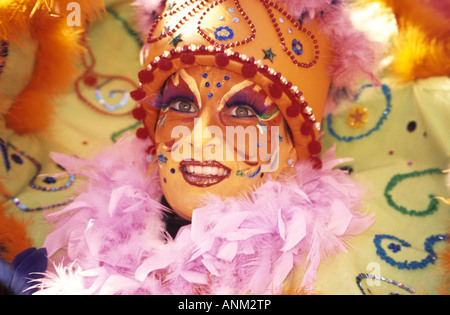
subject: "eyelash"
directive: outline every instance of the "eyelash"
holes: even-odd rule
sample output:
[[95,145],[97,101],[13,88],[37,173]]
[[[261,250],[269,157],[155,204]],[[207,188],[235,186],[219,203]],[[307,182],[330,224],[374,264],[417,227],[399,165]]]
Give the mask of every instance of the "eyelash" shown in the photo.
[[[251,93],[247,93],[243,91],[232,96],[225,104],[227,108],[235,110],[239,107],[244,107],[250,110],[254,115],[250,116],[245,117],[263,116],[269,107],[269,105],[261,110],[259,108],[265,101],[265,97],[259,94]],[[153,105],[160,108],[164,111],[167,111],[169,109],[176,111],[178,110],[169,107],[175,102],[180,101],[185,101],[191,103],[196,107],[197,107],[192,93],[178,88],[163,88],[158,95],[158,96]],[[238,117],[240,116],[232,115],[234,117]]]
[[229,108],[232,108],[238,106],[245,106],[252,110],[255,114],[255,115],[259,116],[264,115],[268,107],[264,108],[263,110],[259,110],[260,105],[257,104],[264,104],[265,100],[263,96],[256,94],[257,95],[253,94],[242,92],[244,93],[238,93],[234,95],[227,101],[225,105]]
[[[194,113],[199,110],[197,108],[197,107],[194,102],[191,101],[184,98],[179,98],[171,101],[167,107],[171,109],[170,110],[182,113]],[[172,107],[174,106],[178,103],[179,106],[180,104],[180,102],[185,102],[191,104],[191,106],[193,106],[195,110],[195,112],[189,111],[185,111],[174,108]]]
[[191,93],[184,91],[180,89],[169,89],[171,88],[163,90],[160,94],[158,98],[159,105],[163,110],[167,110],[174,102],[179,101],[186,101],[191,103],[195,105],[194,97]]
[[234,104],[236,105],[226,106],[229,108],[233,111],[238,109],[239,107],[243,107],[249,110],[252,114],[253,115],[245,116],[231,115],[233,117],[242,118],[244,117],[249,118],[258,116],[255,112],[253,108],[251,106],[244,104]]

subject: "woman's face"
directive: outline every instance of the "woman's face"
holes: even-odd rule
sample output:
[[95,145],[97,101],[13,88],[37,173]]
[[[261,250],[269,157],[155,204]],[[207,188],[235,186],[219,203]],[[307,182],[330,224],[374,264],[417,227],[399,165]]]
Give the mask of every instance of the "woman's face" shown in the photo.
[[296,161],[295,150],[285,125],[284,120],[276,105],[259,86],[238,74],[214,67],[199,66],[181,70],[170,77],[157,101],[161,109],[157,123],[155,136],[161,185],[166,199],[176,213],[186,219],[190,219],[194,209],[201,205],[202,199],[209,194],[224,197],[237,196],[245,193],[264,182],[268,176],[275,176]]

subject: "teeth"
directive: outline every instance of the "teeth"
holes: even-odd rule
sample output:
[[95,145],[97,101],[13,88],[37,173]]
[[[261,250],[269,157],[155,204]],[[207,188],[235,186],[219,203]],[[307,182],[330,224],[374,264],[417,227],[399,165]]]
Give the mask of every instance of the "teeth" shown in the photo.
[[198,175],[203,175],[203,168],[200,166],[195,166],[194,169],[194,173]]
[[229,173],[229,171],[219,167],[204,166],[204,167],[200,166],[196,166],[190,165],[184,167],[184,171],[188,173],[189,174],[202,175],[206,176],[210,175],[217,176],[227,176]]
[[211,175],[211,167],[203,167],[203,175]]

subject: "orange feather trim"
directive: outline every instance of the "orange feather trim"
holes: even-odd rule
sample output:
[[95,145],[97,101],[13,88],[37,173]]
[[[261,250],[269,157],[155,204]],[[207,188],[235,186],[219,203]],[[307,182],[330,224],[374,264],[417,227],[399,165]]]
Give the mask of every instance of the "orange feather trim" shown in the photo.
[[55,99],[69,88],[79,73],[76,64],[85,50],[82,44],[82,35],[86,27],[86,23],[98,16],[104,9],[104,3],[99,0],[79,0],[75,1],[80,5],[81,26],[71,26],[68,22],[71,12],[66,5],[72,1],[66,0],[4,0],[0,6],[0,39],[12,42],[16,42],[31,29],[31,35],[40,43],[36,55],[36,62],[32,77],[26,86],[17,97],[5,115],[6,126],[20,134],[28,132],[34,132],[43,131],[51,123],[56,106]]
[[18,96],[13,104],[9,109],[6,115],[6,126],[14,130],[18,133],[33,132],[44,130],[52,121],[53,113],[56,107],[54,102],[56,97],[67,89],[79,73],[76,64],[84,51],[78,41],[80,37],[80,31],[76,31],[67,26],[66,21],[62,19],[49,19],[41,13],[36,13],[32,21],[32,34],[39,42],[39,47],[36,56],[36,62],[33,74],[28,84],[25,88]]
[[11,216],[8,216],[4,213],[3,204],[0,203],[0,257],[6,261],[11,263],[15,256],[24,250],[33,247],[33,243],[27,234],[27,227],[28,225],[25,221],[21,222],[17,220]]
[[[441,0],[375,0],[381,3],[390,8],[396,19],[398,28],[398,35],[394,40],[393,53],[394,59],[391,68],[393,75],[405,81],[440,76],[450,75],[450,6]],[[366,0],[365,2],[373,2],[374,0]]]
[[[11,263],[16,255],[28,248],[33,247],[33,243],[27,234],[28,222],[24,221],[20,221],[11,216],[6,216],[4,204],[0,201],[0,257],[9,263]],[[4,187],[0,182],[0,193],[4,195],[7,194]]]

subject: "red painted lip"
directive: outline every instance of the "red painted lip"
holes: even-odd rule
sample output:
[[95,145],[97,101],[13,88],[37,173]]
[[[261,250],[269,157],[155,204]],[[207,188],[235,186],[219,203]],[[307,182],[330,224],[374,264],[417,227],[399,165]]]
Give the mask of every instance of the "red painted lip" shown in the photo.
[[[207,161],[203,162],[191,160],[185,160],[180,163],[180,171],[183,175],[184,180],[191,185],[199,187],[209,187],[219,183],[230,176],[231,172],[231,169],[216,161]],[[228,171],[228,174],[220,176],[218,175],[205,175],[189,174],[184,168],[188,166],[200,166],[204,167],[206,166],[222,168]]]

